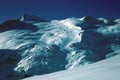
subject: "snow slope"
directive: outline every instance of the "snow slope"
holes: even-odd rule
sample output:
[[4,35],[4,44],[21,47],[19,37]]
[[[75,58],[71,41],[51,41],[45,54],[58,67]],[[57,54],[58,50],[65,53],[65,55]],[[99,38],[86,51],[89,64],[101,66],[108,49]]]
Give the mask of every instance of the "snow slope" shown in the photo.
[[120,55],[116,55],[118,56],[115,56],[111,58],[104,60],[103,60],[99,62],[94,63],[86,66],[84,66],[80,68],[75,68],[71,70],[67,70],[53,73],[45,75],[37,76],[35,76],[28,78],[22,80],[119,80],[120,78]]

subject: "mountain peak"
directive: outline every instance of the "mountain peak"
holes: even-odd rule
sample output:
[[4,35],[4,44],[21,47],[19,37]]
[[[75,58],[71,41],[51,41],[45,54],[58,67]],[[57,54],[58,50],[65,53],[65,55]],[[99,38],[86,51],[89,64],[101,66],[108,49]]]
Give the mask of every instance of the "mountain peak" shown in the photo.
[[47,20],[45,20],[40,17],[34,15],[24,14],[25,15],[21,16],[20,21],[30,21],[41,22],[45,22]]
[[83,19],[81,20],[87,21],[91,21],[92,20],[96,21],[96,19],[90,16],[85,16],[81,18]]

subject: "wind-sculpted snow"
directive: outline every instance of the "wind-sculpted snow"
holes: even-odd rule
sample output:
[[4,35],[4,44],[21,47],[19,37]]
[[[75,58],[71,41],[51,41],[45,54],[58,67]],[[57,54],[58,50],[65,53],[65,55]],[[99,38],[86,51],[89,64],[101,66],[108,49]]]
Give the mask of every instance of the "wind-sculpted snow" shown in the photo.
[[[0,77],[7,80],[14,80],[27,77],[34,75],[38,75],[50,73],[62,70],[68,69],[72,69],[75,67],[81,66],[93,63],[120,53],[120,35],[119,37],[120,29],[120,25],[119,20],[113,21],[108,21],[103,18],[97,19],[91,18],[93,17],[88,16],[81,18],[70,18],[63,20],[53,20],[49,22],[38,22],[40,21],[35,22],[31,22],[30,19],[32,18],[31,15],[29,19],[28,16],[29,22],[16,20],[10,20],[2,24],[0,30],[0,69],[3,69],[3,73],[0,73]],[[33,18],[32,21],[33,19],[35,20],[37,18]]]

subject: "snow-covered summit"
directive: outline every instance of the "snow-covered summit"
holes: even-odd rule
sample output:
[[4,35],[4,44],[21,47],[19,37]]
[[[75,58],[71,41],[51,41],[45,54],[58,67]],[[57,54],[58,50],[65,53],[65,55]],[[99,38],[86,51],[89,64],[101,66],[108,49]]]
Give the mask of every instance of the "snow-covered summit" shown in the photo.
[[6,22],[1,25],[0,26],[0,59],[1,57],[0,64],[0,68],[2,72],[0,76],[3,80],[14,80],[31,76],[36,75],[46,74],[62,70],[68,69],[72,69],[76,67],[80,67],[111,57],[120,53],[120,34],[119,36],[120,30],[120,24],[119,20],[115,21],[111,21],[115,23],[107,25],[109,21],[105,21],[108,20],[103,18],[101,19],[96,19],[89,16],[88,16],[81,18],[74,18],[76,17],[69,18],[62,20],[53,20],[48,22],[40,21],[37,17],[29,16],[28,17],[28,14],[26,19],[21,21],[19,20],[11,20]]
[[30,21],[41,22],[45,22],[47,20],[45,20],[40,17],[34,15],[24,14],[25,15],[21,16],[20,21]]

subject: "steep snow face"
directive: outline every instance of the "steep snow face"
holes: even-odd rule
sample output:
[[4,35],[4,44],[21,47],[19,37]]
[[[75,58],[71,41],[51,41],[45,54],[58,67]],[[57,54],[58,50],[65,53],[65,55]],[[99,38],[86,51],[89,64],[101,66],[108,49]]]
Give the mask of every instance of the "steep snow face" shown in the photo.
[[68,53],[66,60],[67,58],[68,64],[66,65],[66,69],[72,69],[76,67],[85,65],[96,62],[97,61],[99,61],[99,57],[90,50],[80,50],[78,51],[77,49],[76,51],[72,51],[69,55]]
[[[2,24],[0,30],[0,59],[1,57],[0,64],[0,69],[4,69],[2,68],[5,67],[5,70],[3,70],[3,74],[1,73],[0,77],[8,80],[12,78],[12,80],[27,77],[34,75],[39,75],[49,73],[66,69],[72,69],[75,67],[81,66],[96,62],[103,59],[116,55],[120,53],[120,39],[119,35],[120,29],[119,30],[120,25],[118,21],[113,24],[111,24],[107,22],[106,23],[104,19],[98,20],[100,19],[95,19],[89,16],[85,16],[87,17],[79,18],[70,18],[63,20],[53,20],[49,22],[33,22],[13,20],[8,21]],[[26,18],[31,20],[31,18],[35,18],[31,16]],[[10,70],[7,69],[8,65],[9,65]]]

